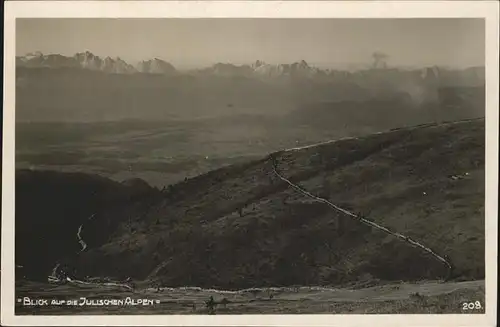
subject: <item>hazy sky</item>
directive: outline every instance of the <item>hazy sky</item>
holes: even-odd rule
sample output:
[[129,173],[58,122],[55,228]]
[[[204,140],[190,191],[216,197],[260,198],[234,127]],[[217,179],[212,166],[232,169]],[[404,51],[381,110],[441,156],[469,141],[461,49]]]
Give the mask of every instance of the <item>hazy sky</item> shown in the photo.
[[156,57],[166,60],[179,67],[201,66],[218,62],[251,63],[258,59],[271,63],[288,63],[304,59],[311,64],[333,67],[350,63],[369,63],[373,51],[382,51],[389,55],[388,65],[421,66],[427,65],[468,66],[484,65],[485,45],[484,21],[480,19],[17,19],[16,51],[19,56],[35,51],[68,55],[88,50],[99,56],[120,57],[130,62]]

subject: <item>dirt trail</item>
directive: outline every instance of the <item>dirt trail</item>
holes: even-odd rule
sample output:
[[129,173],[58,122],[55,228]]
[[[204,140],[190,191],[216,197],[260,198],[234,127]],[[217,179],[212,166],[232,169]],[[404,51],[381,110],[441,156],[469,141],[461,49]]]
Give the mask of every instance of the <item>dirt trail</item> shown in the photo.
[[[382,231],[396,237],[401,240],[408,243],[413,246],[417,247],[430,254],[436,259],[444,264],[448,269],[448,278],[451,274],[452,270],[452,264],[447,260],[428,247],[425,246],[400,233],[392,231],[374,222],[336,205],[328,200],[314,195],[309,192],[300,186],[291,181],[278,172],[278,164],[276,156],[271,156],[272,166],[273,173],[281,180],[285,182],[298,192],[318,202],[324,203],[334,209],[357,220],[361,223]],[[306,148],[313,147],[314,145],[307,146],[283,151],[286,152]]]
[[336,302],[352,302],[375,301],[401,300],[408,299],[410,295],[418,293],[423,296],[434,296],[453,292],[459,290],[474,290],[484,286],[484,280],[479,280],[475,281],[455,282],[428,281],[417,283],[395,283],[358,289],[322,287],[298,287],[294,289],[287,287],[277,287],[249,289],[234,291],[229,291],[210,289],[201,289],[193,287],[179,288],[164,288],[159,292],[155,289],[147,289],[140,292],[153,295],[158,293],[157,297],[168,299],[179,297],[179,299],[190,300],[212,296],[224,296],[230,298],[243,300],[248,297],[257,298],[266,298],[269,294],[273,294],[275,299],[290,300],[310,300]]
[[38,296],[48,291],[53,296],[69,294],[83,296],[87,293],[105,296],[110,294],[131,296],[131,294],[142,295],[167,301],[177,300],[188,301],[206,300],[209,296],[220,297],[226,297],[230,299],[244,301],[250,298],[257,299],[268,299],[269,294],[273,294],[273,299],[290,300],[308,300],[338,302],[354,302],[400,300],[408,299],[412,295],[417,293],[423,296],[436,296],[462,290],[477,290],[486,285],[484,279],[474,281],[453,282],[431,281],[426,281],[414,283],[394,283],[357,289],[347,288],[319,287],[309,287],[305,286],[296,288],[286,287],[272,287],[235,290],[228,290],[206,289],[195,287],[160,288],[159,292],[157,288],[148,288],[134,291],[130,288],[123,288],[123,284],[113,283],[87,283],[75,281],[64,285],[51,285],[35,283],[28,283],[17,290],[20,294],[27,293]]

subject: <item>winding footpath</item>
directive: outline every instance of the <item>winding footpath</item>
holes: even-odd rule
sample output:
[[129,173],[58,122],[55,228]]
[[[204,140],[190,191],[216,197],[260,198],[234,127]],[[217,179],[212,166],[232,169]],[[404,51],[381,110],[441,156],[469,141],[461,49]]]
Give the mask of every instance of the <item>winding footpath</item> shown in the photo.
[[[132,287],[124,283],[112,282],[90,282],[73,279],[69,277],[65,277],[65,281],[74,285],[80,286],[98,286],[124,288],[133,291]],[[58,275],[58,270],[61,264],[57,262],[53,269],[51,274],[48,278],[48,281],[52,283],[61,283],[62,281]],[[78,241],[81,246],[79,253],[80,253],[86,250],[88,246],[84,240],[81,235],[85,222],[78,227],[77,234]],[[90,221],[95,217],[95,213],[88,217],[86,221]]]
[[[79,227],[77,231],[77,235],[78,241],[80,244],[82,248],[80,251],[81,252],[85,251],[87,247],[87,243],[85,242],[81,236],[82,228],[83,230],[84,223],[82,223]],[[87,220],[88,221],[92,220],[95,216],[95,213],[90,216],[89,217]]]
[[[355,219],[361,223],[364,224],[388,234],[394,236],[403,241],[421,249],[425,252],[431,255],[436,259],[444,264],[448,269],[448,275],[450,275],[452,268],[450,262],[428,247],[400,233],[389,230],[389,229],[364,218],[356,214],[338,206],[328,200],[314,195],[309,192],[298,185],[292,182],[278,172],[278,164],[276,156],[272,155],[270,158],[272,162],[273,172],[279,179],[285,182],[294,189],[300,193],[318,202],[323,203],[338,211]],[[309,148],[316,145],[310,145],[300,148],[295,148],[282,151],[285,152],[295,151],[304,148]],[[324,142],[320,144],[331,143],[329,142]]]

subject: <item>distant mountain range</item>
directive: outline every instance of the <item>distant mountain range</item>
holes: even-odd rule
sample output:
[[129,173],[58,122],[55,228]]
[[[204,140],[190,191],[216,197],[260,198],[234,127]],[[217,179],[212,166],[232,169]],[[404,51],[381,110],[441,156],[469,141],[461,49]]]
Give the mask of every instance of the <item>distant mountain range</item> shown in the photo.
[[66,68],[81,69],[118,74],[131,74],[142,73],[167,75],[188,74],[273,78],[279,78],[283,77],[292,78],[322,79],[346,81],[354,79],[380,78],[382,74],[393,79],[395,75],[411,75],[411,78],[431,82],[445,79],[450,81],[467,80],[467,84],[484,84],[484,67],[473,67],[461,70],[452,70],[434,66],[420,69],[407,70],[394,68],[377,68],[360,70],[353,72],[330,69],[321,69],[311,66],[303,60],[289,64],[269,64],[259,60],[250,65],[236,65],[228,63],[218,63],[206,68],[184,71],[180,71],[170,63],[158,58],[142,61],[133,65],[118,57],[114,58],[108,57],[103,58],[88,51],[85,51],[70,57],[59,54],[45,54],[38,52],[16,57],[16,66],[28,68]]
[[[179,72],[172,64],[157,58],[142,61],[134,65],[128,63],[118,57],[114,58],[108,57],[102,58],[87,51],[85,52],[77,53],[73,56],[69,57],[59,54],[52,54],[46,55],[40,52],[30,53],[24,56],[20,56],[16,57],[16,64],[18,67],[37,68],[75,68],[119,74],[147,73],[156,74],[174,74]],[[235,75],[246,76],[254,75],[268,77],[292,76],[309,77],[313,77],[317,74],[324,74],[329,72],[309,66],[304,60],[290,64],[283,64],[273,65],[257,60],[253,65],[243,65],[239,66],[226,63],[218,63],[208,68],[193,70],[189,71],[192,73],[211,74],[231,76]]]
[[151,60],[142,61],[135,66],[128,63],[118,57],[116,58],[107,57],[102,58],[87,51],[86,52],[78,53],[71,57],[64,56],[59,54],[53,54],[45,55],[39,52],[27,54],[26,56],[22,56],[16,57],[16,67],[38,68],[42,67],[51,68],[65,68],[86,69],[96,71],[100,71],[108,73],[124,74],[139,73],[146,73],[169,74],[173,73],[177,70],[172,65],[162,60],[156,58]]
[[[468,99],[457,99],[458,103],[469,103],[465,116],[477,116],[476,109],[484,113],[484,107],[478,99],[484,98],[485,71],[483,67],[454,70],[434,66],[420,69],[386,68],[370,68],[354,71],[346,71],[313,67],[304,60],[292,63],[270,64],[258,60],[252,64],[242,65],[219,63],[200,69],[182,70],[163,60],[156,58],[145,60],[133,65],[120,58],[100,57],[89,52],[82,52],[69,57],[58,54],[47,55],[36,53],[17,58],[16,87],[16,119],[23,121],[93,121],[135,118],[154,120],[175,117],[186,119],[205,116],[241,113],[284,114],[302,108],[318,108],[318,112],[335,107],[340,103],[342,108],[361,106],[367,111],[371,106],[363,107],[362,102],[402,100],[401,104],[379,104],[383,107],[420,107],[430,102],[436,103],[444,93]],[[298,115],[301,120],[310,120],[308,109],[306,116]],[[468,100],[469,92],[474,100]],[[455,89],[451,94],[447,88]]]

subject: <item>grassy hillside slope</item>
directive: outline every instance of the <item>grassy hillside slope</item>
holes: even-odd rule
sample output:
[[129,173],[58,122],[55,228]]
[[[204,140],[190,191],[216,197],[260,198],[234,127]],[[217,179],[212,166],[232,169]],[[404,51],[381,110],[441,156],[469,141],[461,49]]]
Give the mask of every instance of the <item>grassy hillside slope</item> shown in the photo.
[[[138,216],[136,207],[122,207],[118,210],[102,210],[97,216],[95,230],[99,230],[98,222],[113,220],[122,222],[108,237],[99,239],[77,258],[77,271],[82,275],[104,275],[139,279],[157,280],[168,286],[192,285],[206,287],[235,288],[272,285],[333,285],[364,280],[417,280],[443,277],[446,273],[442,264],[431,257],[379,231],[375,231],[296,192],[274,175],[270,160],[264,159],[216,170],[172,186],[156,199]],[[276,153],[280,172],[312,193],[321,196],[354,212],[360,212],[370,219],[419,241],[443,255],[448,255],[456,267],[455,279],[484,279],[484,119],[474,121],[397,130],[356,139],[348,139],[300,150]],[[91,238],[94,232],[89,227],[83,237]]]

